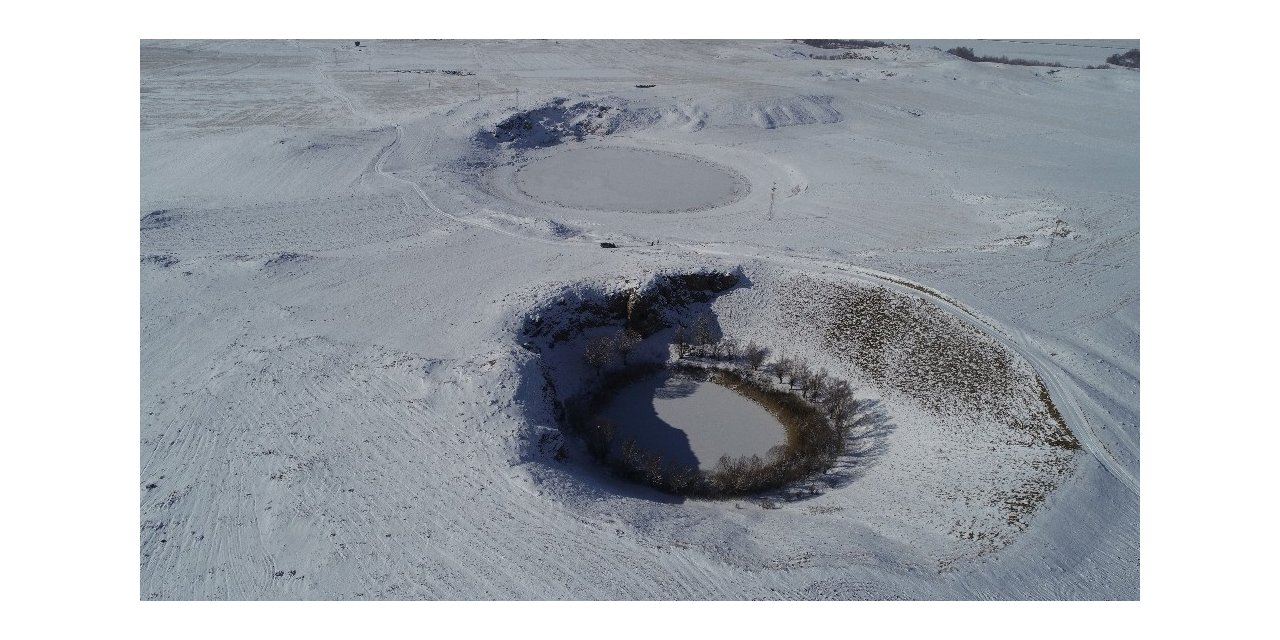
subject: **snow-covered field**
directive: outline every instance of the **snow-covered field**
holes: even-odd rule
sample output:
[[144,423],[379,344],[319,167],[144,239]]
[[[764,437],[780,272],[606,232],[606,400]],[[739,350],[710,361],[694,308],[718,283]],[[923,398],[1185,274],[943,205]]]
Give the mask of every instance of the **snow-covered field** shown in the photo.
[[[549,41],[533,42],[142,41],[141,48],[141,345],[140,594],[143,599],[1132,599],[1139,596],[1139,75],[1135,70],[1050,69],[966,62],[921,44],[856,52],[872,59],[814,60],[833,51],[787,42]],[[573,323],[593,299],[651,286],[657,278],[709,272],[739,273],[740,284],[720,294],[663,310],[671,320],[706,309],[725,333],[809,360],[852,382],[862,410],[848,457],[811,487],[758,500],[684,501],[611,478],[570,441],[563,461],[545,443],[559,439],[554,410],[584,371],[577,346],[607,321],[540,334],[534,322]],[[1137,41],[983,43],[971,43],[977,53],[1095,65]],[[670,333],[658,332],[640,350],[657,351]],[[1066,424],[1079,450],[1064,445],[1057,425]]]

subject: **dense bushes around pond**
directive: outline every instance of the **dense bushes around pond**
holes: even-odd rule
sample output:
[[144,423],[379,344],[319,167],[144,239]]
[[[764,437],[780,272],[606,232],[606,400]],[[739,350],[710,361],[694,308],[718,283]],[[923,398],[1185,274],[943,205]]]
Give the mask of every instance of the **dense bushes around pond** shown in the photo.
[[1136,68],[1140,68],[1140,53],[1139,49],[1132,49],[1123,54],[1114,54],[1106,59],[1107,63],[1123,67]]
[[977,56],[972,49],[967,47],[956,47],[946,51],[948,53],[973,62],[991,62],[1009,65],[1055,67],[1063,67],[1066,66],[1055,62],[1046,62],[1017,58],[1011,59],[1006,56]]
[[[1006,56],[978,56],[970,47],[955,47],[945,52],[973,62],[990,62],[1009,65],[1032,66],[1067,68],[1063,64],[1055,62],[1046,62],[1016,58],[1011,59]],[[1084,66],[1084,69],[1108,69],[1113,65],[1130,68],[1140,68],[1140,50],[1132,49],[1122,54],[1114,54],[1106,58],[1106,64]]]
[[[787,485],[831,469],[845,448],[856,406],[849,383],[831,378],[825,370],[812,371],[805,362],[784,356],[769,361],[770,350],[752,342],[742,345],[730,338],[711,339],[708,316],[703,315],[690,330],[677,326],[670,349],[675,361],[626,364],[626,355],[636,344],[626,331],[589,340],[582,357],[597,377],[585,393],[564,403],[566,427],[584,441],[590,457],[614,470],[620,476],[676,495],[705,498],[725,498],[753,494]],[[633,440],[619,441],[616,428],[600,414],[620,389],[663,370],[725,386],[766,408],[780,422],[786,431],[785,443],[771,450],[765,458],[758,456],[731,458],[725,455],[711,472],[668,462],[658,453],[644,450]]]

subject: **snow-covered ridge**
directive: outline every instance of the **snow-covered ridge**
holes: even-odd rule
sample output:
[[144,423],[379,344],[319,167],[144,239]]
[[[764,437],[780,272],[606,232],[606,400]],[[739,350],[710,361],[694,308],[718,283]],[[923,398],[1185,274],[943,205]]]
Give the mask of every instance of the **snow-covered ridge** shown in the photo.
[[843,116],[833,104],[834,97],[826,95],[785,96],[763,95],[708,106],[694,103],[655,105],[652,100],[634,101],[613,96],[574,100],[558,96],[542,106],[515,113],[477,133],[473,139],[480,147],[517,150],[553,146],[569,140],[582,141],[589,137],[604,137],[623,132],[658,127],[693,132],[711,124],[720,127],[752,126],[764,129],[813,124],[830,124],[840,122]]
[[[780,354],[801,360],[855,382],[861,414],[840,465],[807,485],[787,488],[766,498],[804,501],[821,494],[841,502],[891,487],[894,495],[915,495],[915,503],[930,505],[913,516],[947,542],[938,550],[937,570],[946,571],[962,560],[986,556],[1014,542],[1077,462],[1078,445],[1028,364],[993,340],[921,298],[849,282],[794,273],[738,271],[737,275],[712,270],[694,274],[662,273],[604,283],[585,282],[562,287],[524,317],[518,339],[534,356],[523,365],[523,405],[533,427],[524,437],[522,460],[541,469],[534,474],[560,476],[567,464],[582,483],[617,488],[619,482],[593,466],[582,442],[554,427],[591,377],[582,361],[583,346],[591,336],[607,334],[627,326],[642,329],[645,340],[634,359],[665,360],[674,324],[690,325],[697,314],[711,314],[717,335],[754,340]],[[559,480],[548,485],[557,494],[569,489]],[[882,503],[872,500],[859,508],[875,512]],[[641,491],[652,500],[661,495]]]

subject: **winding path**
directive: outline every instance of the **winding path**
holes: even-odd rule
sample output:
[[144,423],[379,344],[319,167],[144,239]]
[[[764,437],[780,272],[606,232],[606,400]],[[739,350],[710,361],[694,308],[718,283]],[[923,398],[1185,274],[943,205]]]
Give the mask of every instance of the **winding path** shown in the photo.
[[442,210],[430,199],[417,182],[400,177],[392,172],[387,172],[384,168],[385,162],[392,151],[399,146],[402,135],[402,127],[399,123],[394,125],[395,135],[394,140],[381,150],[373,166],[373,172],[399,182],[409,185],[428,208],[433,212],[456,222],[484,229],[518,239],[533,242],[552,245],[561,245],[566,244],[583,246],[585,242],[573,240],[553,240],[535,237],[517,233],[491,225],[476,219],[453,215]]

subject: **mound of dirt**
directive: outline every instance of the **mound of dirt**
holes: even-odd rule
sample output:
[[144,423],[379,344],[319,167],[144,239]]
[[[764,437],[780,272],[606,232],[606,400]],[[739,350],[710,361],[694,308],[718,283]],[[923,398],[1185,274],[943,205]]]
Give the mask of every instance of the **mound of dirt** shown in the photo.
[[582,101],[571,103],[565,98],[558,98],[549,104],[527,111],[515,114],[496,124],[492,130],[482,130],[473,137],[474,142],[484,148],[527,149],[557,145],[567,140],[583,140],[587,135],[601,136],[608,135],[617,130],[621,123],[623,108],[620,101],[614,100],[609,103]]

